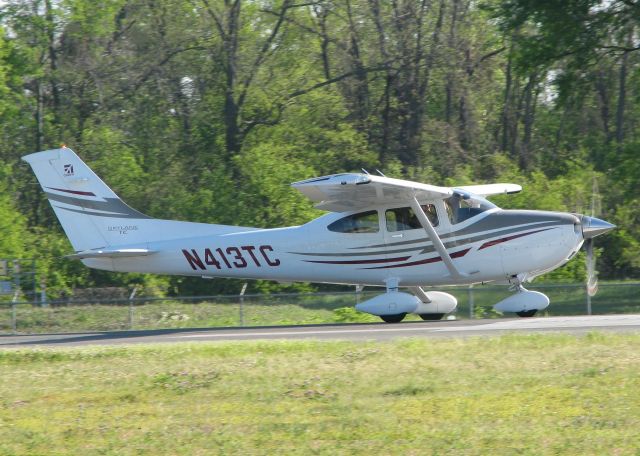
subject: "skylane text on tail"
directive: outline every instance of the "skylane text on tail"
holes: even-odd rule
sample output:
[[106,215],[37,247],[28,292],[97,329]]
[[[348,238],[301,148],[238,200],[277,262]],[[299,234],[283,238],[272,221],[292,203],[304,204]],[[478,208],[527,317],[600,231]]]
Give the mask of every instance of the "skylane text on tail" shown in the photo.
[[376,315],[389,322],[401,321],[407,313],[415,313],[426,319],[437,319],[456,309],[457,301],[452,295],[441,292],[425,292],[420,286],[496,282],[511,284],[517,293],[495,305],[498,310],[529,317],[549,305],[546,295],[524,289],[522,284],[569,261],[586,241],[615,227],[602,220],[577,214],[526,210],[502,210],[486,199],[490,195],[519,192],[521,187],[514,184],[475,185],[449,188],[367,174],[345,173],[304,180],[291,184],[328,213],[301,226],[268,229],[187,222],[152,218],[128,206],[68,147],[29,154],[22,158],[30,165],[75,251],[69,258],[81,260],[86,266],[103,270],[197,276],[320,282],[385,287],[387,292],[357,305],[359,310]]

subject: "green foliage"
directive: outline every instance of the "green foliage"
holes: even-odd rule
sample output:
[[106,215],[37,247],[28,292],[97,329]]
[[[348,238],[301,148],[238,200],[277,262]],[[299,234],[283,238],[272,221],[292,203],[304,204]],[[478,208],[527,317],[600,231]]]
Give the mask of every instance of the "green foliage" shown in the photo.
[[334,315],[337,322],[348,323],[369,322],[374,321],[378,321],[378,317],[373,316],[369,314],[357,311],[354,307],[342,307],[333,310]]
[[584,163],[575,164],[565,173],[554,178],[549,177],[541,171],[534,171],[530,173],[524,173],[518,170],[505,156],[497,154],[492,159],[488,166],[493,170],[495,181],[517,183],[523,187],[523,191],[514,195],[496,196],[492,200],[501,207],[583,213],[587,213],[591,204],[593,179],[599,177],[602,181],[602,176],[594,172]]
[[13,185],[11,177],[11,168],[7,165],[0,165],[0,234],[0,258],[27,258],[31,256],[30,245],[30,237],[27,230],[27,221],[23,214],[17,210],[15,198],[16,191]]
[[300,194],[292,190],[288,184],[296,180],[300,180],[302,176],[314,176],[313,170],[296,156],[296,151],[294,146],[264,142],[251,148],[247,148],[236,159],[242,170],[244,186],[241,195],[243,211],[237,214],[240,224],[253,225],[264,227],[273,227],[284,226],[288,224],[302,224],[313,218],[318,212],[313,210],[309,201]]
[[[9,256],[35,256],[54,296],[78,287],[112,284],[178,292],[237,292],[243,283],[93,272],[60,258],[71,251],[27,167],[19,165],[19,155],[68,143],[132,206],[151,216],[222,224],[271,227],[304,223],[320,213],[287,184],[316,175],[379,168],[388,176],[447,186],[502,181],[522,184],[522,194],[494,198],[501,207],[590,213],[592,184],[596,179],[601,195],[602,216],[619,228],[596,242],[601,251],[598,268],[604,277],[637,277],[640,272],[640,213],[636,189],[640,186],[637,125],[640,120],[640,54],[634,41],[638,28],[637,7],[623,1],[577,0],[563,3],[534,0],[388,3],[362,0],[323,2],[315,4],[166,0],[153,1],[7,0],[0,7],[0,157],[5,165],[0,171],[1,252]],[[551,276],[554,280],[577,279],[583,271],[579,257]],[[251,286],[268,293],[287,286],[259,281]],[[309,285],[295,285],[292,289],[309,289]]]

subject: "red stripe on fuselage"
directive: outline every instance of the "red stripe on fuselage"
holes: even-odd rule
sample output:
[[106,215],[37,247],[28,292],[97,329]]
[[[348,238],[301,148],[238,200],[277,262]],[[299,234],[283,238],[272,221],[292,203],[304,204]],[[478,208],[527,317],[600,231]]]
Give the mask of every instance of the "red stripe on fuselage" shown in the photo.
[[404,261],[411,257],[409,256],[403,256],[405,257],[387,258],[378,259],[358,260],[304,260],[305,262],[325,264],[340,264],[344,265],[365,264],[386,263],[391,262]]
[[478,250],[480,250],[502,243],[518,238],[537,233],[548,230],[553,228],[545,228],[547,229],[542,229],[525,233],[510,236],[489,241],[484,243]]
[[[426,264],[442,261],[442,259],[439,255],[438,257],[434,257],[422,260],[399,264],[394,265],[382,266],[378,267],[366,268],[367,269],[385,269],[392,268],[405,267]],[[453,253],[450,255],[452,259],[462,257],[468,253],[472,249],[469,248]]]

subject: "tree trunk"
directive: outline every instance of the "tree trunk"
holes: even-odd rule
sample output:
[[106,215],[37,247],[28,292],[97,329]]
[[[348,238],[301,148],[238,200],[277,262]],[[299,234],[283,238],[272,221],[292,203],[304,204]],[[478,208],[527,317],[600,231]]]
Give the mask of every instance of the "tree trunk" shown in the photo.
[[391,126],[390,122],[391,108],[391,95],[394,83],[394,79],[391,66],[389,60],[389,55],[385,44],[386,38],[386,34],[382,25],[379,0],[368,0],[378,35],[378,44],[381,56],[383,60],[385,68],[385,83],[383,95],[382,122],[382,131],[379,148],[379,153],[380,161],[383,165],[391,158],[389,155],[389,146],[391,134]]
[[596,73],[595,83],[595,87],[600,105],[600,113],[603,126],[603,130],[605,137],[606,144],[610,143],[612,136],[610,129],[610,113],[609,109],[610,101],[606,78],[603,70],[599,69]]
[[[452,62],[449,63],[450,71],[447,72],[445,88],[445,122],[449,125],[451,122],[453,111],[453,100],[454,96],[455,74],[453,70],[455,67]],[[450,54],[454,56],[457,54],[456,43],[456,29],[458,12],[459,0],[453,0],[453,7],[451,15],[451,20],[448,39],[448,50]]]
[[235,0],[231,6],[229,1],[224,1],[227,8],[227,23],[226,32],[224,36],[225,72],[226,85],[225,90],[224,116],[225,126],[225,142],[227,155],[231,157],[239,153],[241,148],[239,120],[239,107],[236,101],[237,71],[238,57],[237,52],[238,44],[239,22],[239,17],[241,6],[241,0]]
[[512,55],[513,45],[510,46],[508,57],[505,78],[505,89],[503,109],[501,121],[501,150],[506,152],[509,148],[510,138],[509,132],[510,128],[512,93],[512,86],[513,82],[512,73]]
[[353,101],[351,109],[354,117],[357,130],[369,132],[366,123],[369,113],[369,90],[366,70],[361,55],[358,33],[354,19],[350,0],[346,0],[347,13],[349,28],[349,40],[348,51],[353,69],[354,73],[353,92],[351,97]]
[[48,50],[50,74],[49,78],[51,87],[52,103],[52,109],[54,116],[54,122],[58,123],[58,119],[60,104],[60,98],[57,80],[57,71],[58,67],[57,58],[57,53],[55,47],[55,23],[51,4],[51,0],[45,0],[45,15],[46,31],[48,43]]
[[624,140],[624,118],[626,98],[627,69],[629,52],[625,52],[622,57],[619,75],[619,88],[616,115],[616,141],[619,148]]
[[520,150],[520,167],[525,170],[530,167],[532,160],[530,148],[534,121],[535,117],[536,100],[538,92],[536,88],[537,84],[537,75],[534,73],[529,76],[529,79],[525,88],[523,114],[523,138]]

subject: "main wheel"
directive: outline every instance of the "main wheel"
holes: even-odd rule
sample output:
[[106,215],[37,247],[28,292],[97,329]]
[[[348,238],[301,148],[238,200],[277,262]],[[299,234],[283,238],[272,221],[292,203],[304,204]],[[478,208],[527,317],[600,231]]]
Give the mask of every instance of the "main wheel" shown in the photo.
[[536,314],[537,310],[538,309],[531,309],[533,310],[529,310],[517,312],[515,313],[520,317],[532,317]]
[[399,313],[401,314],[385,315],[380,316],[380,317],[384,322],[389,323],[398,323],[402,321],[405,317],[408,314],[404,313]]
[[444,316],[446,314],[442,313],[431,313],[427,314],[419,314],[422,320],[429,321],[441,320]]

